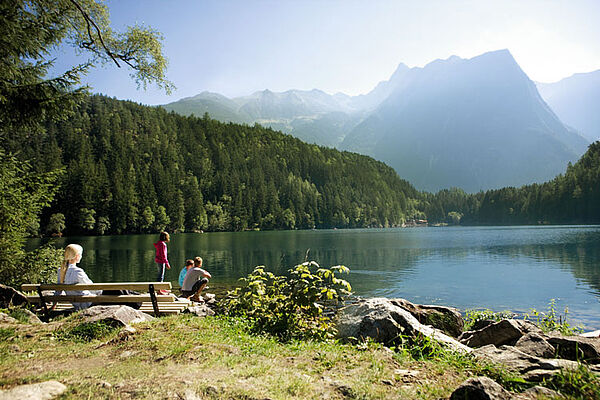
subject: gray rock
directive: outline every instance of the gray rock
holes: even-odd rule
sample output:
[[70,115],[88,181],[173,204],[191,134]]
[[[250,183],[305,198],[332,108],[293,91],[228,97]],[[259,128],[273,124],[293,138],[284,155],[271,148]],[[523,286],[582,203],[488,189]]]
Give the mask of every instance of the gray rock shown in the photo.
[[590,338],[578,336],[553,336],[548,339],[548,342],[555,347],[559,357],[575,361],[584,361],[590,363],[600,363],[600,338]]
[[450,400],[509,400],[512,398],[511,394],[500,385],[488,377],[473,377],[462,383],[451,395]]
[[558,359],[549,359],[537,357],[527,354],[512,346],[502,346],[498,349],[493,345],[488,345],[474,350],[472,354],[478,359],[502,365],[511,371],[521,374],[524,379],[537,382],[550,377],[557,373],[562,368],[577,368],[578,364],[574,361]]
[[413,338],[420,336],[430,337],[451,350],[467,353],[472,350],[439,330],[422,324],[408,311],[392,303],[388,298],[370,298],[345,307],[340,310],[336,318],[336,325],[338,332],[338,337],[342,339],[362,339],[369,338],[384,344],[393,344],[402,336]]
[[19,306],[24,305],[29,303],[25,294],[9,286],[4,285],[0,283],[0,308],[7,308],[11,306]]
[[524,400],[552,399],[558,399],[565,398],[561,394],[555,391],[545,387],[539,386],[535,386],[528,389],[523,392],[516,397],[517,399]]
[[528,333],[523,336],[516,342],[515,347],[524,353],[538,357],[545,358],[551,358],[555,356],[555,348],[549,343],[546,340],[543,336],[537,333]]
[[187,308],[182,312],[187,313],[189,313],[194,314],[200,317],[213,316],[215,315],[215,312],[209,307],[205,304],[196,304]]
[[78,314],[78,318],[83,322],[90,322],[105,321],[114,326],[126,326],[134,323],[148,321],[154,319],[154,317],[125,305],[100,305],[85,309]]
[[600,338],[600,330],[595,330],[597,331],[594,331],[582,333],[578,336],[584,337],[593,338]]
[[60,395],[67,390],[67,387],[58,381],[46,381],[46,382],[24,385],[18,386],[8,390],[4,390],[0,391],[0,400],[18,399],[23,400],[45,400],[52,399]]
[[0,323],[10,324],[14,324],[18,323],[18,320],[2,312],[0,312]]
[[470,347],[476,348],[491,344],[498,346],[509,344],[510,345],[514,344],[524,335],[531,332],[541,333],[541,330],[531,323],[527,321],[509,319],[505,319],[491,324],[481,329],[477,330],[464,332],[459,338],[460,342]]
[[30,324],[40,324],[44,323],[38,318],[38,316],[29,310],[25,308],[21,308],[21,312],[23,312],[26,316],[27,314],[28,321],[26,321]]
[[414,304],[404,299],[399,298],[391,300],[392,304],[400,307],[410,312],[421,324],[430,325],[453,337],[458,337],[462,332],[464,328],[464,321],[459,310],[455,308],[435,305],[422,305]]

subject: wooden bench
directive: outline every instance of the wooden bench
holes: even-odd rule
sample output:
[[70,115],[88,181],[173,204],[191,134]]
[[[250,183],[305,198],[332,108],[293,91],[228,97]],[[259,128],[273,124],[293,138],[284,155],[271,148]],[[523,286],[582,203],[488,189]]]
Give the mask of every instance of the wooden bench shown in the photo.
[[[142,303],[140,310],[147,313],[153,313],[154,315],[179,313],[190,305],[190,301],[186,299],[178,299],[172,294],[163,295],[156,292],[163,290],[171,290],[171,282],[127,282],[123,283],[103,283],[81,284],[23,284],[21,288],[23,292],[37,292],[37,294],[26,296],[31,303],[41,304],[46,314],[50,313],[48,307],[57,302],[55,310],[65,310],[73,307],[71,303],[113,303],[117,304],[136,303]],[[64,295],[44,294],[44,291],[57,291],[110,290],[130,290],[138,292],[147,292],[143,294],[127,295]]]

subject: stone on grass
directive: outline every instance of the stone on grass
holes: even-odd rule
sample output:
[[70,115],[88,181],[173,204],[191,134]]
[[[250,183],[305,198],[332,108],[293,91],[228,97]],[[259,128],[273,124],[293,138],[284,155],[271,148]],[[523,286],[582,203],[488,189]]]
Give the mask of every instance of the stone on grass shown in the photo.
[[488,377],[473,377],[462,383],[451,395],[450,400],[508,400],[512,398],[511,394],[500,385]]
[[600,363],[600,338],[590,338],[578,336],[553,336],[548,339],[548,342],[555,347],[559,357],[575,361],[583,361],[596,364]]
[[524,400],[553,399],[558,399],[565,398],[561,394],[551,389],[541,386],[535,386],[530,388],[519,394],[516,398],[520,400]]
[[215,312],[209,307],[205,304],[194,304],[183,310],[183,313],[190,313],[200,317],[213,316],[215,315]]
[[19,306],[24,305],[29,303],[26,295],[19,291],[9,286],[3,285],[5,284],[0,284],[0,308],[7,308],[11,306]]
[[531,332],[523,336],[516,342],[515,347],[524,353],[538,357],[545,358],[553,358],[555,355],[555,349],[541,334]]
[[14,324],[18,323],[18,320],[2,312],[0,312],[0,323],[10,324]]
[[562,368],[576,369],[578,365],[577,362],[566,360],[541,358],[527,354],[512,346],[502,346],[498,349],[493,345],[488,345],[474,350],[472,354],[478,359],[502,365],[510,371],[521,374],[524,379],[537,382],[549,378],[558,372]]
[[134,323],[148,321],[154,319],[154,317],[125,305],[100,305],[88,308],[78,313],[77,315],[81,322],[96,322],[103,321],[113,326],[126,326]]
[[455,308],[435,305],[424,305],[414,304],[404,299],[399,298],[395,299],[391,299],[392,304],[400,307],[410,312],[421,324],[430,325],[453,337],[458,337],[462,332],[464,328],[464,321],[459,310]]
[[45,382],[18,386],[8,390],[4,390],[0,391],[0,400],[18,399],[21,400],[45,400],[52,399],[62,394],[68,387],[57,381],[47,381]]
[[476,348],[492,344],[496,346],[507,345],[514,345],[521,337],[530,332],[541,333],[541,330],[531,323],[527,321],[509,319],[505,319],[488,325],[481,329],[477,330],[464,332],[459,338],[459,341],[467,346]]
[[336,325],[338,332],[338,337],[342,339],[363,339],[370,338],[377,342],[385,344],[393,344],[402,336],[412,339],[419,337],[429,337],[448,349],[464,353],[470,353],[471,349],[437,329],[422,324],[408,311],[394,304],[388,298],[370,298],[342,308],[336,318]]

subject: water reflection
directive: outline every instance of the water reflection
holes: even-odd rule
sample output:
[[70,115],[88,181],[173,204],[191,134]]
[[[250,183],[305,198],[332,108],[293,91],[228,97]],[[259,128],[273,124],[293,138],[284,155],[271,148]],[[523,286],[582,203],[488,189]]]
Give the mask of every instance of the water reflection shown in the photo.
[[[569,305],[572,317],[590,327],[600,328],[600,227],[484,227],[389,229],[179,234],[173,235],[169,248],[169,258],[174,268],[166,273],[166,279],[176,283],[179,270],[187,259],[198,255],[204,258],[205,266],[214,275],[212,286],[234,285],[239,277],[245,276],[257,265],[266,265],[269,270],[279,274],[307,258],[325,266],[344,264],[352,270],[348,279],[357,294],[367,296],[404,297],[417,302],[447,304],[462,308],[483,307],[527,311],[531,306],[543,310],[550,298],[557,298],[559,307]],[[59,240],[57,244],[63,246],[70,242],[80,242],[85,248],[81,265],[94,281],[141,281],[154,279],[155,272],[153,243],[157,235],[127,235],[107,237],[75,237]],[[30,241],[29,246],[38,246],[40,241]]]

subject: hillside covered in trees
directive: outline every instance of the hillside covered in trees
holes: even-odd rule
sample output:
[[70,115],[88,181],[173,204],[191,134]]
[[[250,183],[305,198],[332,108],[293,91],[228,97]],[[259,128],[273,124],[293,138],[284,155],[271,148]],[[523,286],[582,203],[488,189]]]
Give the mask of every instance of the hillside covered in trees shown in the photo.
[[448,213],[462,215],[461,223],[469,225],[512,225],[535,224],[600,224],[600,141],[591,144],[585,154],[574,164],[569,164],[565,173],[545,183],[528,185],[519,188],[509,187],[470,195],[459,189],[443,190],[435,194],[423,194],[423,207],[430,221],[441,221],[449,218]]
[[42,216],[41,227],[32,226],[31,233],[105,234],[114,233],[149,232],[165,229],[176,231],[317,228],[341,227],[396,226],[414,214],[420,194],[407,182],[399,178],[393,169],[368,157],[307,144],[293,137],[256,125],[225,124],[209,118],[185,117],[164,110],[99,96],[85,98],[68,121],[46,122],[43,131],[22,129],[11,134],[10,147],[25,159],[34,160],[33,167],[39,172],[64,168],[57,197]]

